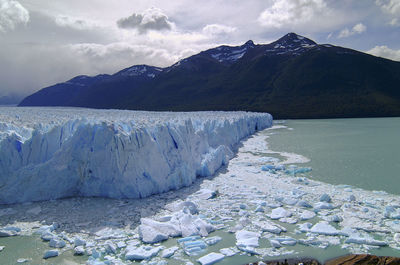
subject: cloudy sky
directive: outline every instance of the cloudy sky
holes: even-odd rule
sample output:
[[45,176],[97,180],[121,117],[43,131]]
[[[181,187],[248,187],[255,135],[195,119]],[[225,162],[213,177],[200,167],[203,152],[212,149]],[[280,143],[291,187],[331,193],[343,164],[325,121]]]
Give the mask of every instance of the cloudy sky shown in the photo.
[[67,80],[79,74],[95,75],[101,73],[113,73],[123,68],[137,64],[148,64],[158,66],[168,66],[180,59],[208,48],[223,44],[238,45],[251,39],[256,43],[269,43],[289,32],[295,32],[321,43],[329,43],[359,50],[380,56],[400,61],[400,0],[223,0],[120,0],[116,1],[102,0],[0,0],[0,96],[15,94],[24,96],[38,90],[43,87]]

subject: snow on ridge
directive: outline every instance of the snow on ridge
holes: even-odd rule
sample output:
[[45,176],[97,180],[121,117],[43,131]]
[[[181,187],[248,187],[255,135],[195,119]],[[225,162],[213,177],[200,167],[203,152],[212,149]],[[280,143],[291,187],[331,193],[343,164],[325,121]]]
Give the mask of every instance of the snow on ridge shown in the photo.
[[115,198],[140,198],[189,185],[199,176],[210,176],[231,158],[235,147],[241,139],[252,134],[257,130],[272,126],[272,116],[266,113],[232,112],[155,112],[112,110],[96,110],[72,108],[25,108],[5,107],[0,109],[0,204],[54,199],[73,196],[95,196]]

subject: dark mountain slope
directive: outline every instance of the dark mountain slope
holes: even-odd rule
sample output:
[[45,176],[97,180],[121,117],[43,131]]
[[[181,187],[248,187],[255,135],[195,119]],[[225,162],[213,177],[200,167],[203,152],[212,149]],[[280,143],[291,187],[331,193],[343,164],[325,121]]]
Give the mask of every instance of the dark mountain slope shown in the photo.
[[46,105],[63,105],[102,108],[115,108],[149,110],[191,111],[196,110],[242,110],[270,112],[276,118],[322,118],[347,117],[400,116],[400,63],[344,48],[330,45],[319,45],[309,39],[290,33],[275,42],[265,45],[255,45],[251,40],[238,47],[222,46],[208,50],[182,60],[167,68],[152,68],[146,65],[146,70],[137,66],[130,67],[136,70],[135,75],[120,75],[116,74],[84,87],[69,87],[71,95],[68,100],[54,99],[54,92],[51,97],[43,95],[43,91],[55,91],[55,87],[46,88],[31,96],[30,101],[24,100],[20,105],[32,105],[37,102]]

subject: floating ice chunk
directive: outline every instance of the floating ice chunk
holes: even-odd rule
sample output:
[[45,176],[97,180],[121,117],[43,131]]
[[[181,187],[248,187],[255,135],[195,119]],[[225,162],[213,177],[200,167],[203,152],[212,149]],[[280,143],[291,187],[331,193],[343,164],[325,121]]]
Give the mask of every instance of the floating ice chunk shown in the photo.
[[224,259],[225,256],[223,254],[219,253],[212,252],[198,259],[198,262],[203,265],[211,265],[216,263]]
[[186,237],[178,239],[178,243],[181,243],[189,241],[193,241],[202,238],[199,236],[188,236],[190,237]]
[[41,239],[45,241],[52,241],[50,240],[56,237],[56,235],[50,232],[46,232],[41,235]]
[[270,208],[277,208],[282,206],[282,204],[278,202],[266,202],[266,205],[264,205]]
[[351,194],[348,199],[348,201],[352,202],[356,201],[356,197],[352,194]]
[[239,208],[243,210],[247,209],[247,205],[245,204],[241,204],[240,203]]
[[262,171],[266,171],[275,170],[275,166],[273,165],[263,165],[261,168]]
[[280,218],[279,221],[283,223],[294,224],[295,224],[299,221],[295,218],[291,217],[287,218]]
[[1,230],[12,231],[13,231],[17,233],[21,232],[21,228],[13,226],[7,226],[9,227],[5,227]]
[[151,244],[167,240],[170,237],[166,234],[165,234],[158,230],[152,227],[147,225],[141,224],[138,230],[140,239],[145,243],[149,243]]
[[180,247],[175,247],[177,246],[169,248],[163,250],[161,253],[161,257],[164,258],[168,258],[172,257],[179,248]]
[[282,202],[285,204],[292,206],[296,204],[298,201],[298,199],[290,198],[290,197],[288,198],[284,198]]
[[170,237],[168,236],[175,237],[182,235],[181,229],[179,226],[171,221],[169,222],[161,222],[155,221],[151,219],[145,218],[141,218],[141,225],[139,225],[139,236],[142,241],[146,243],[155,243],[166,240]]
[[18,234],[19,233],[13,230],[7,230],[1,229],[0,232],[0,238],[3,237],[17,236]]
[[334,216],[330,216],[328,219],[328,221],[333,222],[338,222],[336,223],[343,221],[343,218],[337,215],[332,215]]
[[304,200],[299,200],[301,201],[298,201],[297,205],[300,207],[308,208],[312,208],[312,205],[308,203],[308,202]]
[[43,258],[43,259],[47,259],[49,258],[58,256],[59,254],[58,250],[48,250],[44,253]]
[[75,247],[80,246],[84,246],[86,245],[86,241],[79,237],[75,237],[74,242]]
[[57,237],[54,237],[50,240],[49,245],[50,247],[57,248],[62,248],[66,246],[66,242]]
[[233,247],[229,248],[226,248],[220,249],[220,253],[222,253],[224,255],[229,257],[232,256],[236,255],[239,251],[235,248],[231,248]]
[[397,207],[391,205],[387,206],[385,208],[384,216],[387,218],[396,219],[400,219],[400,209],[396,206]]
[[282,232],[286,232],[286,229],[283,227],[277,224],[267,221],[259,221],[261,222],[257,222],[256,225],[258,227],[264,232],[268,232],[276,234],[280,234]]
[[300,214],[300,218],[302,221],[311,219],[315,217],[317,215],[314,212],[306,210],[305,210]]
[[330,203],[326,202],[318,202],[314,204],[314,208],[317,210],[328,209],[332,209],[336,208]]
[[117,250],[117,246],[111,241],[107,241],[106,243],[105,241],[105,249],[108,254],[116,254]]
[[311,227],[312,227],[312,224],[308,222],[302,224],[298,224],[298,227],[300,231],[304,233],[309,232]]
[[4,246],[0,246],[0,252],[6,247]]
[[260,205],[256,207],[258,208],[255,209],[255,212],[264,212],[264,207]]
[[352,236],[345,240],[345,243],[363,244],[367,245],[378,246],[387,246],[388,244],[387,242],[383,241],[376,240],[371,238],[366,238],[360,237]]
[[240,230],[242,231],[238,231],[235,233],[236,239],[236,245],[239,247],[245,247],[243,248],[252,247],[258,247],[259,245],[258,241],[260,236],[260,234],[255,232],[245,231],[247,230]]
[[120,229],[115,229],[110,227],[106,227],[96,232],[95,235],[97,236],[96,239],[101,240],[115,239],[124,238],[126,237],[126,234],[124,230]]
[[291,212],[287,210],[282,207],[280,207],[278,208],[273,209],[270,215],[270,218],[274,220],[277,219],[293,216]]
[[19,258],[18,260],[17,258],[17,263],[25,263],[29,261],[28,259],[23,258]]
[[289,165],[289,168],[285,170],[285,172],[286,174],[295,176],[297,174],[301,174],[306,173],[312,171],[312,169],[308,167],[300,168],[296,167],[298,166],[291,165],[290,167]]
[[283,165],[277,165],[276,167],[275,165],[275,170],[279,171],[284,170],[285,170],[285,166]]
[[155,256],[161,251],[161,247],[141,246],[137,247],[134,245],[128,245],[126,249],[125,259],[130,260],[143,260],[150,259]]
[[279,241],[272,239],[268,240],[270,241],[271,246],[275,248],[278,248],[282,247],[282,246]]
[[83,255],[85,254],[85,250],[83,246],[78,246],[74,248],[74,255]]
[[198,240],[186,241],[185,241],[182,243],[185,253],[190,256],[196,256],[202,253],[206,250],[207,246],[205,242],[203,240],[199,239]]
[[280,245],[286,245],[293,246],[297,244],[297,240],[293,238],[289,237],[277,237],[279,238],[275,238],[272,240],[279,242]]
[[207,238],[204,240],[207,245],[212,246],[210,245],[214,245],[216,244],[222,240],[222,238],[218,236],[214,236],[214,237]]
[[42,226],[35,231],[36,234],[43,235],[41,234],[52,232],[54,230],[54,226],[52,225],[44,225],[46,226]]
[[332,226],[327,222],[323,221],[321,221],[313,226],[309,231],[313,233],[318,233],[316,234],[335,236],[341,234],[341,231],[338,230]]
[[196,214],[198,214],[198,206],[194,203],[190,201],[185,201],[177,204],[176,209],[177,210],[181,210],[185,212],[185,213],[189,213],[193,215]]
[[124,241],[120,241],[118,242],[117,243],[117,248],[122,249],[120,248],[125,248],[126,247],[126,243]]
[[259,158],[259,161],[262,163],[278,163],[280,160],[278,158],[270,157],[263,157]]
[[331,198],[328,194],[324,193],[325,194],[321,195],[320,200],[320,202],[325,202],[329,203],[331,202]]
[[218,195],[218,191],[207,189],[202,189],[198,191],[195,194],[193,194],[201,199],[205,200],[212,199],[216,198]]

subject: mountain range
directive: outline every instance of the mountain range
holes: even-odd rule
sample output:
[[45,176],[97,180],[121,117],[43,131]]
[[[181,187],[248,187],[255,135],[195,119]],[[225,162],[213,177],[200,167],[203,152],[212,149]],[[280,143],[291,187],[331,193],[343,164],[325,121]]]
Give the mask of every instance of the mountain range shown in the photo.
[[70,106],[96,108],[107,108],[162,111],[237,110],[268,112],[278,119],[295,118],[326,118],[400,116],[400,63],[354,50],[328,44],[319,44],[305,37],[290,32],[278,40],[269,44],[254,44],[251,40],[240,46],[221,46],[204,51],[179,61],[171,66],[163,68],[144,65],[136,65],[122,70],[112,75],[78,76],[66,82],[44,88],[22,100],[19,106]]

